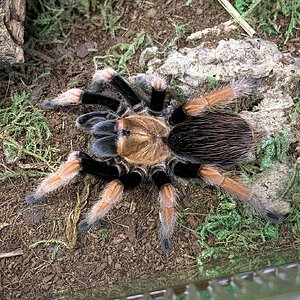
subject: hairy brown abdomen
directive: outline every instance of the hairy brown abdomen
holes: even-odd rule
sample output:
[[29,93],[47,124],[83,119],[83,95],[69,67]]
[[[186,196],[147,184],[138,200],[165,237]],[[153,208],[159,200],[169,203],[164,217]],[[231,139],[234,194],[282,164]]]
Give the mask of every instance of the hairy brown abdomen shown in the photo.
[[183,122],[176,125],[171,131],[168,138],[168,143],[171,150],[179,157],[194,163],[218,165],[223,166],[234,164],[246,157],[253,145],[253,136],[252,129],[248,123],[241,117],[234,113],[219,111],[212,111],[203,113],[196,117],[190,117]]

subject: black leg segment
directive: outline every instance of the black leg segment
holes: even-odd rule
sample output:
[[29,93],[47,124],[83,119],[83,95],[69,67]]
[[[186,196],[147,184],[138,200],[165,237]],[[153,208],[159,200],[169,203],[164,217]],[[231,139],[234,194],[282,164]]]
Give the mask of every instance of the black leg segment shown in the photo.
[[161,112],[163,110],[164,102],[166,95],[166,90],[157,90],[154,88],[152,88],[151,100],[150,101],[149,108],[152,112],[157,113]]
[[114,98],[102,95],[101,94],[87,91],[84,91],[82,95],[81,96],[80,102],[83,104],[97,104],[105,106],[109,108],[113,111],[116,112],[119,110],[121,103],[119,100]]
[[169,163],[169,167],[172,171],[175,176],[178,176],[184,178],[194,178],[199,177],[198,173],[201,166],[200,164],[185,163],[178,161],[175,159]]
[[183,105],[177,107],[172,114],[169,120],[169,124],[174,125],[175,125],[184,121],[187,119],[187,116],[183,108]]
[[111,78],[111,84],[118,89],[118,90],[125,98],[130,106],[133,107],[140,105],[142,102],[138,95],[136,93],[124,79],[118,74],[117,74]]
[[159,190],[162,186],[166,184],[170,184],[171,183],[170,178],[167,174],[163,167],[157,166],[159,167],[154,167],[151,171],[151,177],[153,181]]
[[97,161],[84,152],[79,152],[78,157],[80,159],[81,171],[83,173],[89,174],[98,177],[106,179],[115,179],[120,177],[121,176],[126,172],[124,167],[121,165],[110,165],[106,162]]
[[120,176],[119,180],[124,186],[124,188],[125,190],[134,188],[140,184],[145,180],[146,176],[146,174],[144,170],[140,168],[137,168],[127,174],[122,174],[124,175]]

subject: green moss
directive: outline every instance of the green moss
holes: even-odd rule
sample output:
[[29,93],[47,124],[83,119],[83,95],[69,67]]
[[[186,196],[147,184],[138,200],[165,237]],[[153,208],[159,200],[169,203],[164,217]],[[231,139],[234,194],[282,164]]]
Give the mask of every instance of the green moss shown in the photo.
[[[52,172],[59,161],[52,162],[52,155],[57,150],[44,144],[51,136],[51,132],[46,119],[42,113],[29,102],[28,95],[24,92],[20,94],[12,94],[12,95],[9,101],[4,101],[0,103],[0,138],[3,144],[5,155],[11,160],[18,161],[26,157],[30,157],[32,163],[39,163]],[[0,179],[3,180],[13,177],[17,177],[19,175],[10,169],[0,174]]]
[[131,43],[127,43],[123,42],[110,47],[104,56],[94,56],[93,61],[96,69],[102,68],[106,66],[111,66],[122,75],[128,73],[128,69],[127,65],[128,61],[132,59],[142,45],[147,46],[144,42],[146,41],[146,35],[143,31],[135,36]]
[[198,226],[197,231],[199,234],[199,243],[202,248],[201,252],[198,257],[198,262],[201,266],[205,260],[216,259],[221,255],[225,255],[229,257],[234,253],[238,253],[241,251],[253,251],[258,249],[263,244],[267,242],[268,244],[276,242],[279,236],[278,226],[273,225],[258,217],[253,217],[250,211],[244,211],[243,214],[238,213],[236,201],[227,195],[220,192],[217,192],[220,202],[217,208],[216,208],[207,215],[203,223]]

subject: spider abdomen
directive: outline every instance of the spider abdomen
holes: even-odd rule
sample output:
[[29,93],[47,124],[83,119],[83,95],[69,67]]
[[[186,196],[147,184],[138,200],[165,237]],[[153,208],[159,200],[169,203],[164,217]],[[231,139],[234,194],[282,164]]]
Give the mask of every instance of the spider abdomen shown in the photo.
[[193,163],[217,165],[223,166],[232,165],[245,158],[253,146],[253,134],[252,129],[248,123],[241,117],[234,113],[219,111],[205,112],[196,117],[189,117],[183,122],[176,125],[171,131],[168,138],[168,143],[170,148],[176,156]]

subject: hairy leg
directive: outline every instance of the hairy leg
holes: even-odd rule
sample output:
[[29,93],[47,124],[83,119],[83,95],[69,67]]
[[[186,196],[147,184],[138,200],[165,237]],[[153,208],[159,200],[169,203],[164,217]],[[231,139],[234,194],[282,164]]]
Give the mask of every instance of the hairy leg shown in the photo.
[[259,83],[257,79],[244,79],[242,80],[233,82],[233,83],[224,87],[220,88],[213,92],[203,97],[193,99],[175,109],[169,120],[170,124],[174,125],[184,121],[188,116],[197,116],[202,112],[210,108],[220,104],[227,104],[241,97],[250,95],[256,92],[258,88]]
[[130,107],[138,109],[141,106],[142,102],[138,95],[136,93],[130,86],[128,82],[119,74],[111,68],[106,68],[108,69],[98,70],[96,71],[93,77],[93,85],[98,84],[102,85],[104,83],[109,83],[117,89],[123,96],[126,100]]
[[151,86],[152,86],[151,97],[149,107],[149,109],[152,114],[156,114],[160,113],[163,109],[166,95],[167,83],[167,79],[163,76],[156,74],[154,74],[152,79]]
[[204,165],[201,166],[196,164],[187,164],[180,162],[176,162],[174,161],[170,167],[173,171],[175,175],[186,178],[200,177],[207,183],[222,190],[235,197],[242,201],[246,205],[252,207],[254,211],[262,217],[275,224],[281,224],[283,221],[285,216],[277,213],[266,208],[266,203],[262,197],[258,195],[250,188],[239,183],[228,177],[224,175],[220,169],[212,166]]
[[161,248],[167,255],[171,251],[172,247],[171,239],[173,234],[176,222],[176,213],[175,209],[176,203],[176,198],[177,198],[175,189],[171,183],[170,179],[163,167],[156,167],[152,170],[151,175],[152,179],[159,190],[160,210],[160,219],[161,225],[159,233],[160,237]]
[[237,182],[226,176],[217,168],[209,166],[202,166],[199,171],[199,175],[209,184],[217,187],[225,191],[239,199],[246,205],[252,207],[257,214],[271,222],[275,224],[280,224],[284,221],[284,216],[277,214],[279,213],[269,211],[265,206],[264,200],[259,195],[255,194],[253,190]]
[[81,172],[93,175],[104,178],[111,179],[117,178],[121,176],[127,170],[121,165],[109,165],[105,162],[100,162],[95,160],[88,155],[82,152],[78,151],[74,151],[69,154],[67,161],[60,166],[57,171],[51,174],[42,181],[38,186],[34,192],[26,196],[26,202],[30,204],[35,203],[42,199],[45,195],[57,189],[66,185]]
[[110,211],[121,199],[124,191],[135,187],[142,183],[145,177],[145,174],[143,170],[138,168],[126,174],[124,174],[117,179],[112,181],[107,184],[100,196],[100,199],[94,204],[89,212],[84,219],[81,220],[78,225],[78,229],[81,231],[88,230],[92,224],[98,220],[103,219]]
[[65,106],[85,104],[96,104],[105,106],[110,109],[114,112],[118,112],[122,106],[120,100],[116,99],[112,97],[101,95],[103,94],[87,91],[82,90],[80,89],[74,88],[60,94],[56,97],[52,99],[46,101],[42,104],[42,108],[46,110],[54,108],[57,106]]

